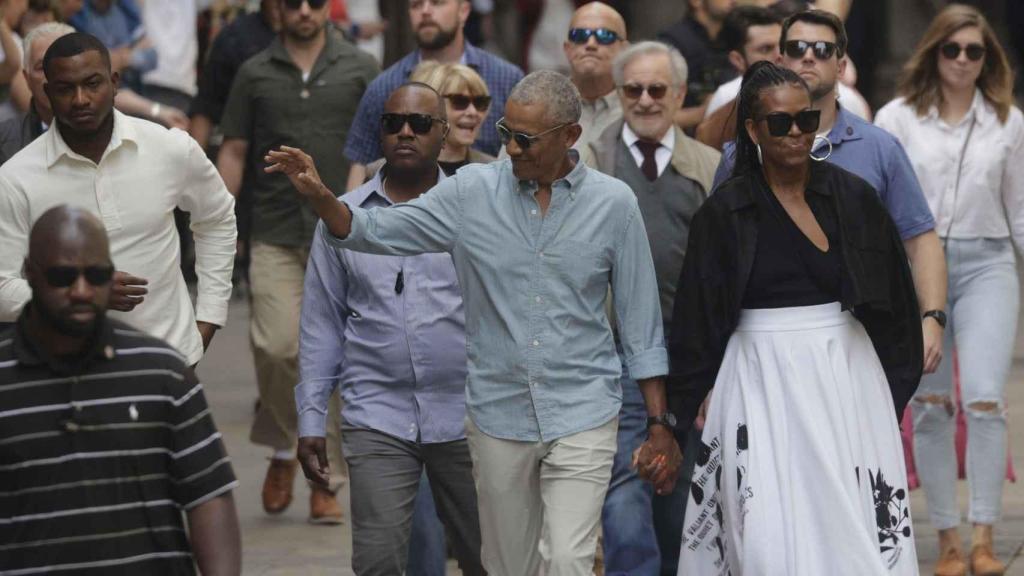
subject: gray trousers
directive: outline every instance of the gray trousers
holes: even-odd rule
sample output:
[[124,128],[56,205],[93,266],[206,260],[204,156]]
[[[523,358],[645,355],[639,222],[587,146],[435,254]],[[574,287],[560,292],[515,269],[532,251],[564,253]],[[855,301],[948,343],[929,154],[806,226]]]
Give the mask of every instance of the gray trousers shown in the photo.
[[480,557],[481,542],[476,493],[472,472],[472,462],[466,440],[432,444],[409,442],[374,430],[346,426],[342,428],[343,453],[348,465],[350,482],[353,548],[352,568],[357,576],[401,576],[405,570],[416,495],[424,465],[438,513],[452,544],[461,570],[467,576],[484,575]]

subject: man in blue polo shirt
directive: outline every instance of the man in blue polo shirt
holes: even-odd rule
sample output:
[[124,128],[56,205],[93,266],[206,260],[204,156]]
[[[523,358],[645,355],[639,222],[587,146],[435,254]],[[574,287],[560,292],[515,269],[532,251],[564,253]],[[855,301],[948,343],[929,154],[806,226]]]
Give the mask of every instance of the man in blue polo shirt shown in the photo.
[[[781,64],[797,73],[808,83],[813,101],[812,108],[821,110],[820,132],[811,155],[829,161],[861,177],[875,188],[898,229],[910,260],[921,313],[925,350],[924,373],[934,372],[942,356],[942,334],[945,320],[944,307],[946,300],[946,269],[941,244],[935,231],[935,222],[905,151],[894,136],[846,111],[836,101],[837,79],[845,66],[847,37],[842,22],[829,12],[810,10],[792,15],[783,24],[780,45],[782,49]],[[735,155],[735,142],[726,143],[715,178],[714,187],[731,176]]]
[[492,98],[491,106],[474,147],[496,157],[501,146],[495,124],[503,115],[507,96],[523,76],[522,70],[507,61],[474,46],[465,40],[463,29],[471,10],[471,0],[409,0],[409,15],[419,48],[394,64],[377,77],[368,87],[362,98],[345,146],[344,155],[351,163],[346,189],[351,190],[363,183],[366,175],[366,165],[382,157],[378,124],[386,99],[397,88],[406,82],[413,69],[423,60],[435,60],[445,63],[463,63],[476,70],[486,83]]

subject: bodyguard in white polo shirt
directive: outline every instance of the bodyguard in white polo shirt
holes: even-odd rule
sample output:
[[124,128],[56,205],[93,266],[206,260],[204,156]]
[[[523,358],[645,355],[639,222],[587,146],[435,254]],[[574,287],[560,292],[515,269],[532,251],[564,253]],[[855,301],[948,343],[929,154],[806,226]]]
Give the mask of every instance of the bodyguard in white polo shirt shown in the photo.
[[[21,271],[32,223],[46,210],[60,203],[87,209],[100,217],[110,238],[112,257],[117,269],[110,307],[114,317],[173,344],[192,365],[199,361],[215,332],[226,320],[236,236],[233,202],[217,172],[198,145],[183,131],[166,129],[148,121],[128,117],[112,109],[119,79],[111,70],[109,53],[100,41],[91,35],[76,33],[58,38],[44,55],[45,89],[54,111],[54,122],[49,130],[0,167],[0,321],[12,321],[32,295]],[[196,248],[196,267],[199,281],[197,302],[194,309],[180,270],[179,238],[174,224],[173,211],[176,207],[190,213]]]

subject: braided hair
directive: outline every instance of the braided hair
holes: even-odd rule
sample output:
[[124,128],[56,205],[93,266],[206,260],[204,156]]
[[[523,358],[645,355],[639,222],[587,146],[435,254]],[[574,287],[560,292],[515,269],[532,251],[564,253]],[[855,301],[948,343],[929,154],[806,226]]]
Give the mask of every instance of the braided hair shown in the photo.
[[784,85],[793,85],[809,92],[806,82],[793,71],[768,61],[759,61],[748,68],[743,77],[740,91],[737,98],[736,159],[732,175],[736,176],[756,172],[761,169],[757,153],[757,147],[747,132],[745,123],[748,118],[753,118],[759,110],[761,93],[766,89]]

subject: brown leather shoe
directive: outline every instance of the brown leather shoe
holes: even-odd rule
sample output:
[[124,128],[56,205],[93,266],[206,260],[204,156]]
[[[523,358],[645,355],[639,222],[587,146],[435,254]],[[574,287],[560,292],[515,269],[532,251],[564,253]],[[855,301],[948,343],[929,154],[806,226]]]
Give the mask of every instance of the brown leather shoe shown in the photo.
[[1006,570],[1005,565],[996,558],[990,544],[987,543],[983,544],[977,544],[972,547],[970,558],[970,563],[971,571],[974,576],[1003,576]]
[[310,501],[310,511],[309,522],[313,524],[332,525],[342,524],[343,519],[343,513],[334,493],[324,488],[317,486],[311,486]]
[[271,459],[264,482],[262,490],[262,502],[264,510],[270,514],[278,514],[284,511],[291,504],[293,491],[293,484],[298,465],[298,460],[289,460]]
[[967,572],[967,565],[964,561],[959,548],[949,548],[944,551],[936,564],[934,572],[935,576],[966,576]]

